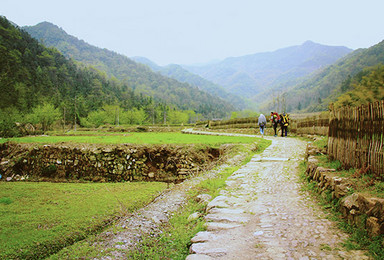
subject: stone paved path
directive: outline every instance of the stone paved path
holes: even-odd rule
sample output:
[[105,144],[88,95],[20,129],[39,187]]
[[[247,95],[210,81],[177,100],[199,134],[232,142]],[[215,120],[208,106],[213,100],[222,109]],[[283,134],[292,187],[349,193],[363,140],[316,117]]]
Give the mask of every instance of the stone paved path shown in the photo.
[[247,164],[233,174],[227,181],[227,188],[207,205],[207,231],[199,232],[192,240],[191,253],[187,258],[188,260],[199,259],[353,259],[370,259],[361,251],[347,251],[339,244],[348,236],[335,227],[334,223],[326,219],[324,214],[308,195],[301,193],[297,175],[297,166],[304,155],[306,144],[296,138],[271,138],[273,144],[261,154],[256,156]]

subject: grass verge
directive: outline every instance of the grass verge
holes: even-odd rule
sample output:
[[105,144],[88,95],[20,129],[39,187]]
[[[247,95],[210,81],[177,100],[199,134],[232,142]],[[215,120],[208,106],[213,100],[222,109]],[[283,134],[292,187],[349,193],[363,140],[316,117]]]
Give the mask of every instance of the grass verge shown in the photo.
[[74,183],[66,183],[0,182],[0,242],[1,246],[0,259],[37,259],[44,258],[58,251],[62,248],[86,237],[102,229],[112,221],[122,215],[144,206],[167,187],[165,183]]

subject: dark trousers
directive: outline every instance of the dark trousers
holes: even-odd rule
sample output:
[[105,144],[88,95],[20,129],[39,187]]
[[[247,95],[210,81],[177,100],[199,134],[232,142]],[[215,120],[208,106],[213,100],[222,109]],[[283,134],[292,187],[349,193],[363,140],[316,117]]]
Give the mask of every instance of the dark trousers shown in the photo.
[[288,128],[288,126],[281,126],[281,132],[282,130],[281,136],[284,137],[284,133],[285,131],[285,136],[287,136]]
[[277,134],[277,127],[278,125],[277,124],[273,124],[274,133],[275,137]]

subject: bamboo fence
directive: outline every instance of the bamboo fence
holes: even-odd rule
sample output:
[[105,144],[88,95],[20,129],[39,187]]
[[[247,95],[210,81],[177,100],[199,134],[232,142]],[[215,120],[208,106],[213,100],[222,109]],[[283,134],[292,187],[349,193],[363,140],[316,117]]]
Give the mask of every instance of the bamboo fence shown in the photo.
[[317,115],[304,118],[296,120],[292,120],[292,128],[295,129],[297,134],[302,134],[323,135],[328,135],[329,127],[329,113],[324,113]]
[[384,178],[384,157],[383,144],[384,122],[384,100],[354,108],[345,107],[337,110],[332,110],[330,114],[330,119],[328,145],[328,155],[333,158],[338,160],[342,163],[343,167],[350,168],[348,167],[370,169],[377,177]]
[[209,127],[213,129],[221,129],[240,128],[253,128],[258,127],[257,122],[258,124],[258,119],[255,117],[252,117],[248,118],[243,118],[226,120],[218,121],[210,121],[210,123]]

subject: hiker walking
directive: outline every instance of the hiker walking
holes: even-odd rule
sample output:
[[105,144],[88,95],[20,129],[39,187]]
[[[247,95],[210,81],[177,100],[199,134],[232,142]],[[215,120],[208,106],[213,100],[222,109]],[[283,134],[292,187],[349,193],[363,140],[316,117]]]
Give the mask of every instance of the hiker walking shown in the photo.
[[279,114],[276,112],[271,112],[271,116],[270,120],[271,120],[274,131],[274,135],[276,138],[277,134],[277,129],[280,119]]
[[282,130],[281,136],[284,137],[284,131],[285,133],[285,138],[287,135],[289,122],[289,118],[288,114],[284,113],[280,116],[281,132]]
[[261,113],[258,119],[258,123],[260,130],[260,132],[263,138],[264,135],[264,129],[266,128],[267,120],[266,122],[266,117],[262,114]]

